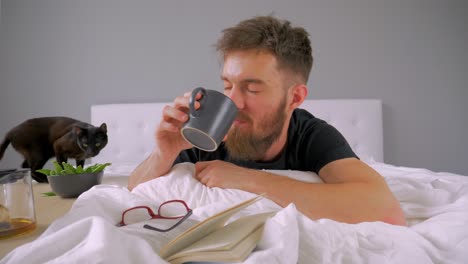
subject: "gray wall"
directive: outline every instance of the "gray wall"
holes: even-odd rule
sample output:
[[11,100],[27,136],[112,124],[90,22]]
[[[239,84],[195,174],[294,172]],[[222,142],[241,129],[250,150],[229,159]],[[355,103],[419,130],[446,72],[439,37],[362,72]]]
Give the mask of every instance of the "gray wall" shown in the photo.
[[[3,0],[1,16],[0,136],[10,128],[28,118],[39,116],[64,115],[89,121],[91,104],[171,101],[176,96],[197,86],[221,89],[219,78],[219,64],[212,46],[223,28],[255,15],[274,14],[303,26],[310,32],[314,50],[315,64],[309,82],[310,98],[376,98],[384,101],[385,162],[401,166],[422,167],[437,171],[446,171],[468,175],[468,141],[464,136],[468,130],[468,108],[465,102],[468,98],[467,8],[466,1],[399,0],[393,1],[360,0],[348,1],[222,1],[214,0],[192,1],[127,1]],[[19,166],[20,157],[10,146],[0,168]]]

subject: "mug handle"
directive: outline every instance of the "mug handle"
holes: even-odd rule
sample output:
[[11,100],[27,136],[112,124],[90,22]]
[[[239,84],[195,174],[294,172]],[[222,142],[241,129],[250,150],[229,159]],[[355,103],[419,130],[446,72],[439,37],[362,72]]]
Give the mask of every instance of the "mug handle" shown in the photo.
[[198,111],[196,110],[194,105],[196,101],[196,96],[200,91],[202,94],[202,98],[206,96],[206,92],[205,88],[201,87],[197,87],[199,88],[195,88],[192,92],[189,102],[190,115],[195,116],[195,117],[198,116]]

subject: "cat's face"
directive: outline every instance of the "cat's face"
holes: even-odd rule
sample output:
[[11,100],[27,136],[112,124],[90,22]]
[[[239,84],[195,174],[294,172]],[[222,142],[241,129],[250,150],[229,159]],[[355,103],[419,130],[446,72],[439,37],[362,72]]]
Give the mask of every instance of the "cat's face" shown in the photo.
[[77,141],[78,146],[81,148],[87,157],[93,157],[99,154],[100,150],[106,146],[108,140],[107,135],[107,128],[105,122],[99,127],[92,127],[82,128],[76,129]]

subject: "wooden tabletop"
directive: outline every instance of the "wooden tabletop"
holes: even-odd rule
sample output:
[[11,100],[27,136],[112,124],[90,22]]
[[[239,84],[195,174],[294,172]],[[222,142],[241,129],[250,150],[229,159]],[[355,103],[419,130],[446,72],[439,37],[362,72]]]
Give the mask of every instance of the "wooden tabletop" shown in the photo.
[[[68,212],[76,198],[62,198],[58,196],[45,196],[43,193],[52,191],[49,184],[45,183],[33,183],[33,188],[36,218],[36,228],[32,231],[18,236],[0,240],[0,259],[7,255],[12,250],[19,246],[32,241],[42,234],[53,221]],[[107,176],[103,178],[103,184],[116,184],[122,186],[127,186],[128,177],[118,176]]]

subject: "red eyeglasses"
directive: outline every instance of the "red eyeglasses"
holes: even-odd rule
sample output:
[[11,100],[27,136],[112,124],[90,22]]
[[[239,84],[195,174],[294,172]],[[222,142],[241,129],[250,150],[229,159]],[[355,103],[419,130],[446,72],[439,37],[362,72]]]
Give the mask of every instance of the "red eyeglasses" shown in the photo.
[[[158,208],[158,212],[156,215],[151,208],[147,206],[138,206],[130,208],[126,210],[122,213],[122,218],[118,225],[119,226],[124,226],[128,225],[153,219],[160,219],[157,224],[157,227],[151,225],[145,224],[144,227],[148,229],[161,232],[165,232],[169,231],[173,229],[179,225],[189,217],[192,213],[192,211],[183,200],[170,200],[161,204]],[[173,221],[178,219],[178,221]]]

